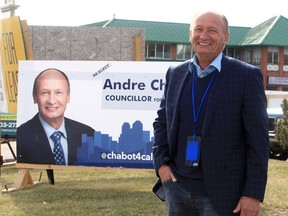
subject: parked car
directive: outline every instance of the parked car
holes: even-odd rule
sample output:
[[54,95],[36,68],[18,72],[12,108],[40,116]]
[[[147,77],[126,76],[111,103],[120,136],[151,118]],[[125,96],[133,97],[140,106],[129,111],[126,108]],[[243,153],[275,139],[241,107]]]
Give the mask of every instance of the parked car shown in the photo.
[[284,117],[284,116],[283,112],[281,108],[268,108],[267,110],[269,122],[269,137],[271,138],[275,138],[275,124],[279,122],[282,117]]
[[276,125],[284,115],[282,109],[283,108],[268,108],[267,110],[269,122],[269,129],[270,149],[270,158],[281,160],[287,160],[288,158],[288,142],[285,149],[282,144],[281,146],[279,142],[276,138],[275,135],[275,127]]

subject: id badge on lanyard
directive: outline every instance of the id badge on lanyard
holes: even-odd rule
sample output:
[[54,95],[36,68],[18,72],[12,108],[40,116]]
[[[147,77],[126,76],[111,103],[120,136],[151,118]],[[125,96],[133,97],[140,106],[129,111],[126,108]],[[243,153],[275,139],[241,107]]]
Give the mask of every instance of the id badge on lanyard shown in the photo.
[[195,167],[199,166],[200,154],[200,150],[201,138],[198,136],[189,136],[187,139],[186,151],[185,158],[185,166],[191,167]]

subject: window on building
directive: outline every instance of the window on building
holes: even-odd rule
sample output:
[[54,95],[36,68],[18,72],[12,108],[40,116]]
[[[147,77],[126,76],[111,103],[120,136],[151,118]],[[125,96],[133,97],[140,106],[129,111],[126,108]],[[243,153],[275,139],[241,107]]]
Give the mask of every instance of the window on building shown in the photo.
[[269,86],[269,84],[266,88],[266,90],[277,90],[279,89],[275,86]]
[[235,52],[233,52],[234,48],[232,48],[226,47],[225,51],[227,51],[225,53],[227,56],[234,57],[233,53]]
[[279,62],[279,51],[278,47],[268,47],[268,64],[278,64]]
[[194,53],[191,45],[183,44],[177,44],[177,50],[176,59],[179,60],[184,60],[191,59],[193,57]]
[[171,59],[171,44],[167,44],[159,43],[160,44],[154,43],[147,43],[146,50],[146,58],[150,58],[165,59]]
[[147,52],[145,53],[147,53],[146,57],[149,58],[155,58],[155,52],[156,54],[155,49],[155,44],[149,44],[148,42],[147,47]]
[[261,63],[261,51],[260,47],[254,47],[253,50],[253,64],[256,65],[260,65]]
[[227,46],[226,51],[226,55],[232,57],[236,58],[237,59],[241,60],[241,50],[240,48],[230,47],[228,48]]
[[288,65],[288,47],[284,47],[284,65]]
[[244,61],[250,63],[251,63],[252,51],[252,49],[250,48],[245,48],[244,51]]
[[168,44],[163,44],[164,55],[164,59],[171,59],[171,44],[167,45]]
[[164,49],[163,51],[164,45],[165,44],[155,44],[156,46],[156,58],[163,58],[163,57],[164,51],[163,53]]

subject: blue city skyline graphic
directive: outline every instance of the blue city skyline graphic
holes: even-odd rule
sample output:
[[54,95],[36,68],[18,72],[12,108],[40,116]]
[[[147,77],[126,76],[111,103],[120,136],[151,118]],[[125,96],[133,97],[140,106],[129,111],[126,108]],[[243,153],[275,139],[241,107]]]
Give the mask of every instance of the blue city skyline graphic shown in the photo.
[[77,149],[77,160],[75,165],[94,166],[115,167],[138,168],[153,168],[153,164],[152,159],[153,155],[152,151],[153,137],[150,138],[150,131],[143,130],[143,125],[141,121],[137,120],[131,126],[127,121],[122,124],[121,132],[117,140],[113,140],[109,134],[102,134],[101,131],[95,131],[93,137],[82,134],[82,142],[81,146]]

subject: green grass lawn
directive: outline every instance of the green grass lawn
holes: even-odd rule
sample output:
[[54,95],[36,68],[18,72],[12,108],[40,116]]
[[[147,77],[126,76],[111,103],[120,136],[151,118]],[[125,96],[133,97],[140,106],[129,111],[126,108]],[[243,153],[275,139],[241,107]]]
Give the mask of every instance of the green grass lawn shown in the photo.
[[[55,185],[49,184],[45,170],[31,169],[30,172],[34,181],[38,180],[42,171],[42,179],[40,183],[33,186],[10,192],[0,194],[0,216],[20,216],[24,215],[35,216],[43,215],[72,216],[87,216],[91,215],[112,216],[120,215],[127,216],[149,216],[165,215],[165,205],[150,191],[156,180],[154,170],[141,169],[101,168],[80,169],[68,169],[58,170],[54,170]],[[282,216],[288,216],[288,162],[282,161],[270,160],[269,165],[269,175],[265,200],[262,206],[262,215],[271,216],[271,215]],[[18,168],[6,167],[1,169],[1,189],[5,190],[5,184],[8,188],[12,187],[18,172]]]

